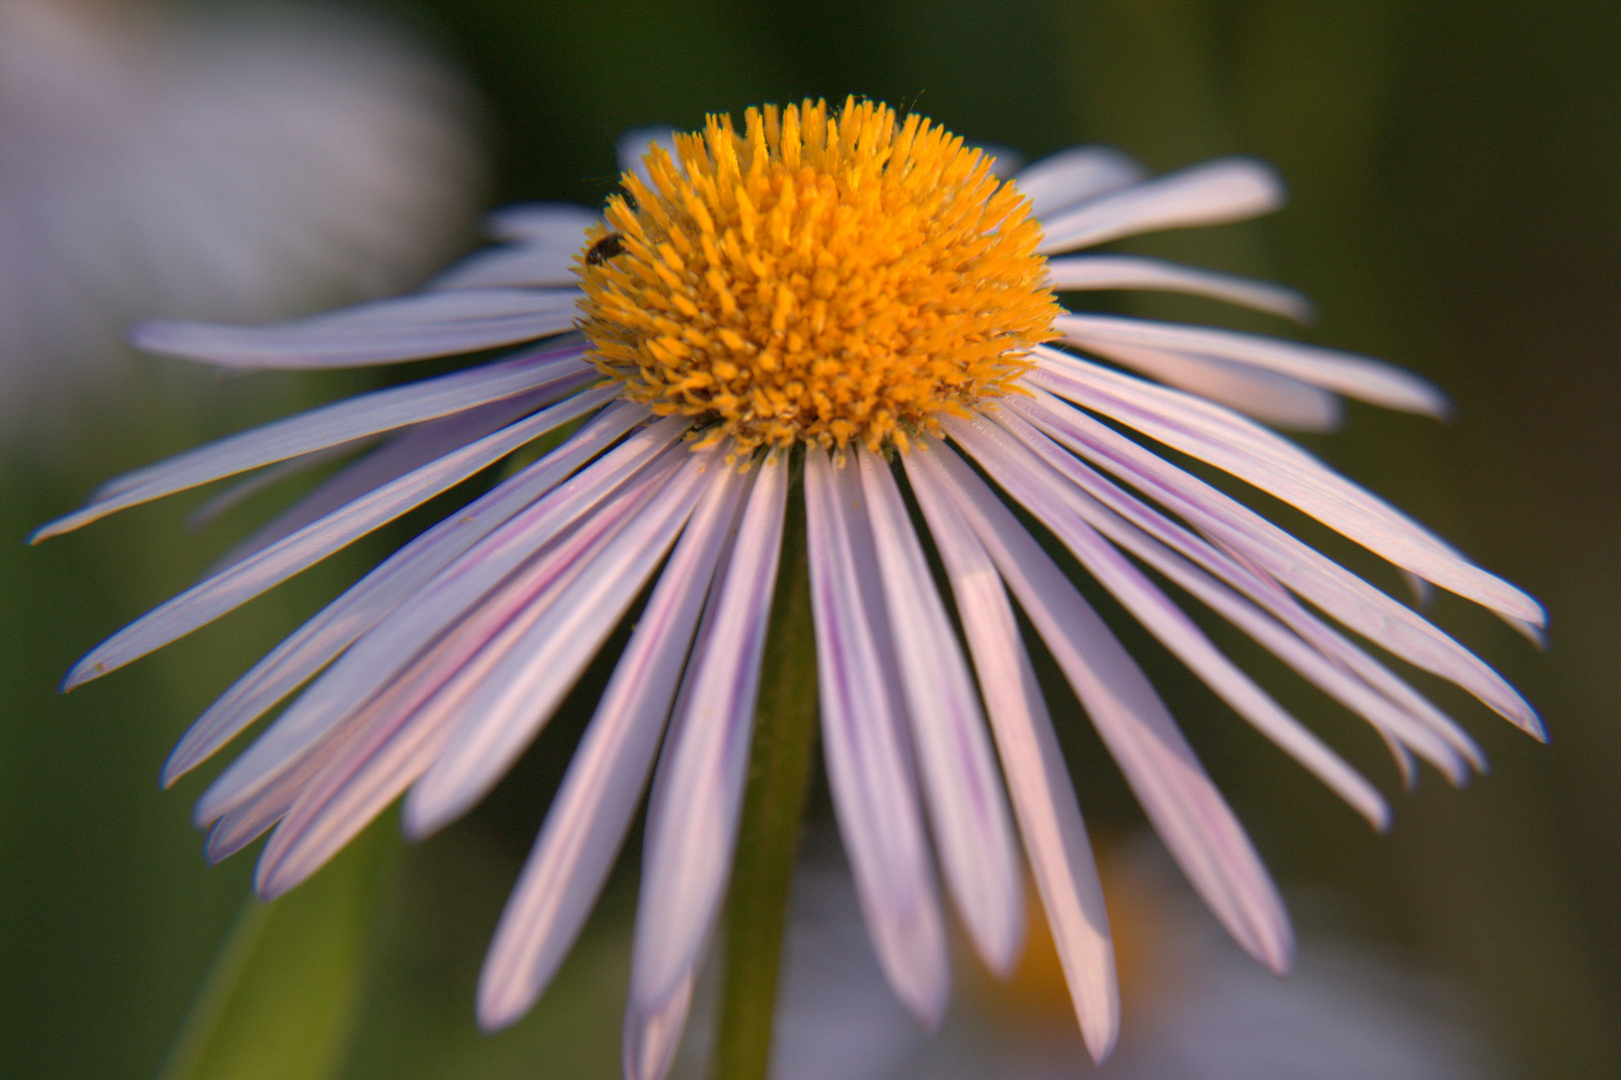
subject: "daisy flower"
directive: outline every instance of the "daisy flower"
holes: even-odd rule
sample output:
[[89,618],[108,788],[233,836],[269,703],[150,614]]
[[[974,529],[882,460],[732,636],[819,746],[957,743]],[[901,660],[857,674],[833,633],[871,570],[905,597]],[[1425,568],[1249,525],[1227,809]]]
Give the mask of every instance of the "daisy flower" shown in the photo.
[[1423,758],[1456,783],[1483,762],[1472,740],[1365,646],[1452,681],[1531,734],[1542,736],[1534,710],[1486,664],[1419,615],[1163,455],[1162,447],[1210,464],[1310,515],[1408,572],[1529,627],[1544,619],[1536,602],[1258,422],[1328,427],[1343,395],[1422,414],[1445,409],[1436,389],[1392,366],[1335,351],[1221,330],[1064,311],[1056,292],[1130,288],[1181,290],[1297,316],[1303,301],[1273,286],[1124,255],[1056,256],[1146,230],[1234,221],[1276,208],[1283,192],[1265,165],[1229,158],[1151,180],[1125,155],[1091,146],[1056,154],[1001,182],[988,157],[926,119],[855,101],[757,109],[652,147],[602,213],[546,204],[503,211],[492,224],[506,244],[455,267],[418,294],[270,327],[151,322],[135,334],[142,347],[228,367],[328,368],[503,350],[457,371],[355,397],[221,441],[107,483],[84,508],[40,530],[53,536],[132,505],[259,467],[281,474],[346,451],[360,454],[235,554],[228,565],[111,638],[73,669],[68,686],[105,674],[209,621],[552,431],[557,445],[403,547],[260,661],[185,734],[163,771],[170,784],[303,686],[295,699],[203,794],[196,811],[216,860],[274,828],[258,862],[257,888],[270,898],[303,881],[400,795],[408,834],[429,835],[475,805],[523,752],[644,589],[646,601],[497,928],[479,987],[478,1018],[496,1029],[523,1015],[552,978],[599,892],[651,778],[626,1037],[627,1074],[652,1079],[668,1069],[732,865],[787,503],[802,490],[823,752],[839,825],[875,954],[899,999],[926,1025],[939,1021],[949,994],[944,892],[988,968],[1006,974],[1022,950],[1026,859],[1053,932],[1085,1043],[1100,1060],[1115,1042],[1119,1013],[1107,916],[1076,796],[1015,615],[1015,602],[1053,656],[1181,870],[1238,944],[1276,973],[1290,965],[1291,929],[1279,897],[1250,842],[1141,669],[1011,506],[1020,506],[1212,690],[1380,829],[1389,815],[1381,794],[1214,646],[1163,584],[1220,614],[1376,729],[1407,774]]

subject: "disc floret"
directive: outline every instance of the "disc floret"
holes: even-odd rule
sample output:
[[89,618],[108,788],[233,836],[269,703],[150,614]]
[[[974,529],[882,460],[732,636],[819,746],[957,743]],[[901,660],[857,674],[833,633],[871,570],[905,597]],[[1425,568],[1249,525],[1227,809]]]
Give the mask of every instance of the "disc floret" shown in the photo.
[[625,383],[627,395],[661,414],[694,416],[708,441],[730,436],[742,452],[803,442],[842,450],[852,443],[906,449],[909,436],[937,432],[941,414],[963,415],[983,399],[1005,394],[1028,366],[1027,350],[1048,338],[1058,306],[1046,280],[1039,225],[1028,216],[1029,200],[993,176],[989,157],[916,114],[901,121],[887,105],[851,100],[833,117],[822,102],[747,110],[741,135],[727,116],[710,116],[704,132],[675,136],[678,162],[657,146],[645,158],[652,185],[628,173],[576,263],[584,291],[582,324],[600,369]]

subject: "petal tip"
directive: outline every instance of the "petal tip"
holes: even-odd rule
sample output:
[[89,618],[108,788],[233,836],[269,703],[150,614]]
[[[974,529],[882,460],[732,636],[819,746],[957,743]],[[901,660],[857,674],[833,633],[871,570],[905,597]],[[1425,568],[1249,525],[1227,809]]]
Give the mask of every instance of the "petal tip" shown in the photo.
[[1112,1055],[1116,1047],[1119,1031],[1117,1014],[1100,1023],[1082,1025],[1082,1034],[1088,1053],[1095,1065],[1102,1066]]
[[160,790],[168,790],[191,769],[191,764],[177,761],[176,756],[172,753],[161,768],[159,778]]
[[86,683],[107,674],[109,670],[102,661],[96,658],[96,653],[92,653],[73,667],[63,679],[60,685],[60,692],[67,693]]
[[186,332],[193,324],[182,320],[164,319],[148,319],[136,323],[128,330],[128,341],[134,347],[143,351],[161,353],[170,353],[178,338],[183,338]]
[[525,1014],[535,1001],[533,995],[514,995],[510,989],[498,990],[481,981],[475,1012],[476,1021],[481,1031],[487,1035],[494,1034],[509,1027]]
[[445,826],[460,813],[457,807],[444,805],[445,799],[436,797],[431,789],[424,789],[420,781],[407,795],[402,806],[401,825],[403,834],[408,841],[418,842],[427,838]]
[[287,892],[302,880],[287,872],[284,860],[278,859],[269,859],[270,851],[267,847],[265,856],[262,856],[255,873],[254,888],[261,901],[268,903]]

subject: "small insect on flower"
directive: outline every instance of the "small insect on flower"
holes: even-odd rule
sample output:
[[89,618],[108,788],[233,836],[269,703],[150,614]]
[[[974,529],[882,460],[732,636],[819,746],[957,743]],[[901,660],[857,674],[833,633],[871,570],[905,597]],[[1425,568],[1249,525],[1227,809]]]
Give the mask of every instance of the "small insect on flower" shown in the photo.
[[600,266],[607,260],[616,257],[624,251],[623,236],[618,233],[609,233],[591,245],[586,251],[585,262],[588,266]]
[[1005,975],[1022,951],[1028,860],[1088,1049],[1101,1060],[1114,1044],[1120,1018],[1108,917],[1075,791],[1014,610],[1038,633],[1183,873],[1236,941],[1273,972],[1289,967],[1293,938],[1282,903],[1255,850],[1141,668],[1012,508],[1016,503],[1241,718],[1300,762],[1378,829],[1389,821],[1385,796],[1228,658],[1182,609],[1188,600],[1208,607],[1377,730],[1406,775],[1420,758],[1457,783],[1484,763],[1472,739],[1365,646],[1451,681],[1539,739],[1537,714],[1493,669],[1417,613],[1154,449],[1158,443],[1293,506],[1406,571],[1528,627],[1544,621],[1539,604],[1266,426],[1333,427],[1343,395],[1420,414],[1445,411],[1438,390],[1394,366],[1314,346],[1215,329],[1066,311],[1057,293],[1130,288],[1181,290],[1298,318],[1309,306],[1288,289],[1129,255],[1064,253],[1148,230],[1237,221],[1278,207],[1283,189],[1266,165],[1232,157],[1152,179],[1129,157],[1095,146],[1060,152],[1001,182],[984,155],[925,118],[854,100],[756,109],[653,148],[601,213],[545,204],[500,212],[491,225],[508,244],[455,266],[419,294],[271,327],[152,322],[136,330],[142,347],[230,367],[330,368],[506,349],[498,358],[346,400],[242,434],[115,480],[39,537],[67,531],[128,506],[265,465],[289,472],[345,451],[361,455],[237,552],[230,564],[103,643],[69,675],[70,686],[117,668],[206,623],[566,423],[584,421],[558,445],[401,548],[247,672],[183,737],[163,771],[171,784],[288,697],[298,695],[199,800],[211,858],[229,856],[269,830],[256,881],[267,898],[301,883],[403,793],[406,832],[429,835],[478,803],[531,742],[647,585],[649,594],[496,931],[478,988],[478,1017],[488,1029],[513,1023],[535,1002],[574,943],[651,782],[625,1044],[627,1075],[650,1080],[667,1072],[733,865],[769,615],[792,497],[801,499],[816,657],[821,744],[839,827],[876,955],[897,996],[927,1026],[942,1019],[950,983],[943,889],[985,965]]

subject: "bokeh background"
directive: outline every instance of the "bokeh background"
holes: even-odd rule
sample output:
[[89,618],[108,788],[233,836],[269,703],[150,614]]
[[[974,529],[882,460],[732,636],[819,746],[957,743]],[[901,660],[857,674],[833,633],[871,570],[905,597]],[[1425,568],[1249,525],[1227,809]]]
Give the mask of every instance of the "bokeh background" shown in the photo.
[[[1275,162],[1294,193],[1289,208],[1262,222],[1147,238],[1120,247],[1288,282],[1320,302],[1321,321],[1305,332],[1192,299],[1098,296],[1108,309],[1259,330],[1392,359],[1432,378],[1455,398],[1456,417],[1444,425],[1352,405],[1344,429],[1309,446],[1547,603],[1551,646],[1542,653],[1489,616],[1442,596],[1432,614],[1510,677],[1544,713],[1552,743],[1541,747],[1460,696],[1433,689],[1488,750],[1492,772],[1460,793],[1430,772],[1408,797],[1374,739],[1231,636],[1221,640],[1394,796],[1396,827],[1381,838],[1252,733],[1141,636],[1126,630],[1308,927],[1384,971],[1429,988],[1437,1024],[1469,1044],[1467,1076],[1570,1079],[1621,1075],[1621,399],[1621,6],[1601,0],[1074,0],[898,0],[894,2],[430,0],[333,5],[143,7],[134,0],[61,0],[102,44],[48,55],[9,25],[0,55],[0,291],[114,323],[161,313],[265,318],[410,288],[436,264],[477,245],[476,210],[524,199],[599,203],[616,181],[615,139],[643,124],[697,126],[706,112],[854,92],[925,113],[968,138],[1036,157],[1082,141],[1114,143],[1160,171],[1233,152]],[[367,1077],[615,1076],[636,852],[632,846],[575,956],[535,1015],[501,1037],[480,1037],[472,1021],[472,985],[488,936],[604,672],[596,671],[514,774],[474,815],[423,846],[403,849],[386,820],[332,868],[267,912],[245,904],[252,854],[208,869],[187,817],[206,776],[159,793],[158,766],[187,723],[258,656],[423,520],[415,516],[163,653],[64,697],[57,680],[91,645],[192,580],[295,492],[262,491],[197,531],[187,523],[206,495],[145,507],[38,549],[24,546],[31,528],[73,507],[102,478],[390,375],[214,377],[85,338],[33,332],[0,301],[0,393],[8,398],[0,444],[0,1076],[77,1078],[228,1075]],[[270,17],[292,42],[336,41],[284,69],[261,33],[250,63],[222,52],[200,94],[226,109],[229,78],[256,74],[267,107],[208,118],[152,103],[170,134],[148,134],[141,99],[121,90],[117,125],[143,154],[119,157],[87,134],[62,158],[65,181],[15,179],[95,108],[77,75],[127,63],[122,43]],[[1121,866],[1133,866],[1142,819],[1075,708],[1056,705],[1089,821]],[[1013,999],[968,973],[955,1023],[990,1030]],[[221,251],[265,268],[201,312],[193,303]],[[354,96],[311,92],[322,64],[359,79],[359,56],[392,56]],[[346,188],[321,171],[379,132],[388,136]],[[217,957],[228,938],[275,954],[243,973]],[[184,64],[162,63],[167,95],[184,95]],[[806,846],[829,848],[823,795]],[[56,0],[0,0],[0,27],[23,10]],[[1394,590],[1395,576],[1323,541]],[[231,189],[231,165],[264,181]],[[330,160],[299,133],[326,131]],[[28,228],[58,214],[72,229]],[[264,198],[278,169],[291,186]]]

